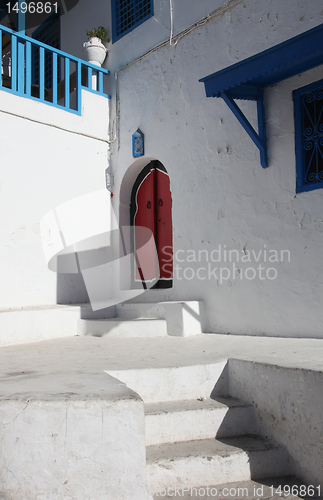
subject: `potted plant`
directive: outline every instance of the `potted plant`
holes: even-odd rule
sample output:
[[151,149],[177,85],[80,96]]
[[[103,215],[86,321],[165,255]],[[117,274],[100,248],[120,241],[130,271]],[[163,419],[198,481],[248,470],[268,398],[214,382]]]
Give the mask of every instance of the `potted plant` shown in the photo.
[[87,61],[94,65],[101,66],[104,61],[108,51],[107,47],[102,42],[109,42],[109,39],[107,37],[107,31],[104,27],[100,26],[91,30],[87,30],[88,41],[83,44],[83,47]]

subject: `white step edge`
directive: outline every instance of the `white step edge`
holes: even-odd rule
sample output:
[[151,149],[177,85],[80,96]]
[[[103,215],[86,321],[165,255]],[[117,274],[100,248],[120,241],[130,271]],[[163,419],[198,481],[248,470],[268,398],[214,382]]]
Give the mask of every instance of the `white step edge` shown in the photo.
[[287,452],[284,448],[271,441],[254,436],[241,436],[219,440],[215,439],[197,440],[146,447],[147,466],[146,464],[148,490],[153,494],[166,488],[172,488],[176,486],[187,485],[197,486],[202,485],[213,485],[260,478],[285,475],[290,474],[290,466]]
[[197,335],[202,333],[201,308],[201,301],[165,301],[167,302],[147,303],[125,303],[116,305],[116,313],[119,318],[129,319],[142,318],[147,318],[164,319],[167,321],[168,335],[185,337],[190,336]]
[[81,309],[79,305],[55,305],[31,306],[22,308],[0,309],[0,346],[4,346],[53,339],[77,335],[77,322],[80,317],[80,313]]
[[89,320],[96,319],[115,319],[116,317],[116,307],[112,306],[94,311],[93,310],[91,306],[91,304],[87,303],[88,304],[83,304],[81,308],[81,319]]
[[118,379],[141,396],[145,403],[167,401],[185,400],[202,398],[208,398],[211,394],[217,382],[223,378],[222,373],[227,362],[226,359],[214,364],[185,366],[181,367],[152,368],[140,369],[118,370],[107,370],[106,373]]
[[77,328],[78,335],[84,336],[89,335],[101,337],[107,335],[114,337],[123,337],[127,338],[132,337],[154,337],[167,336],[167,326],[165,320],[143,319],[131,320],[109,319],[94,319],[90,320],[82,319],[78,319]]
[[191,400],[156,403],[145,404],[145,425],[146,445],[151,445],[176,442],[181,441],[189,441],[195,439],[203,439],[219,437],[228,437],[246,434],[256,434],[255,409],[253,405],[244,403],[236,399],[220,399],[214,400],[207,398],[208,399]]

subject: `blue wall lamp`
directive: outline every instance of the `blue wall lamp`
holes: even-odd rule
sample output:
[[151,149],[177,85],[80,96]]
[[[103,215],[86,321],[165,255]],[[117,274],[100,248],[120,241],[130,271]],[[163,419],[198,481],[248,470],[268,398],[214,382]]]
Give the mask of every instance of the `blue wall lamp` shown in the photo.
[[139,157],[144,156],[144,135],[142,131],[138,128],[134,134],[132,136],[132,153],[133,157]]

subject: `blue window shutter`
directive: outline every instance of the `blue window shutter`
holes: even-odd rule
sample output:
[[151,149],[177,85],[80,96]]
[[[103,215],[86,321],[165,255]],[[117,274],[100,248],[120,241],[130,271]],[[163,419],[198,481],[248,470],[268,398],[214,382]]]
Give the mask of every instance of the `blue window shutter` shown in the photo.
[[308,86],[295,90],[293,94],[294,98],[295,139],[296,163],[296,192],[302,192],[316,189],[323,188],[323,79]]

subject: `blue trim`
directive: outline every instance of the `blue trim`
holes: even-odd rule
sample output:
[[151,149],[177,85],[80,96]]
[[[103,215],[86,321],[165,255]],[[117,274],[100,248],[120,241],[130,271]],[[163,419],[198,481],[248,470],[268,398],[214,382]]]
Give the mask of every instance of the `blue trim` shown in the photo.
[[[52,103],[48,101],[42,101],[37,97],[35,97],[31,96],[27,98],[37,102],[42,102],[47,105],[72,113],[77,115],[81,115],[81,112],[77,111],[73,109],[65,109],[63,105],[55,105]],[[12,94],[17,95],[21,97],[27,97],[25,94],[21,95],[16,92],[18,91],[12,91],[12,89],[1,86],[0,89]]]
[[293,91],[294,103],[294,113],[295,135],[295,144],[296,166],[296,192],[301,192],[303,184],[303,159],[302,136],[302,132],[301,127],[302,119],[301,108],[300,95],[298,91]]
[[99,73],[98,76],[98,87],[97,89],[100,93],[103,92],[103,77],[102,73]]
[[220,92],[230,90],[235,98],[244,99],[248,99],[248,92],[252,89],[256,90],[260,88],[265,88],[286,79],[315,67],[323,63],[323,24],[273,47],[237,63],[201,79],[200,82],[204,83],[207,97],[219,97]]
[[297,186],[296,189],[296,193],[299,193],[311,191],[318,189],[322,189],[323,187],[323,182],[319,182],[321,183],[310,184],[302,186]]
[[134,158],[144,156],[145,152],[144,147],[144,135],[142,131],[138,128],[134,134],[132,136],[132,154]]
[[[261,164],[265,169],[268,165],[265,123],[265,115],[263,93],[263,89],[276,83],[323,64],[323,24],[262,52],[237,63],[199,80],[204,84],[207,97],[222,97],[231,110],[249,135],[260,151]],[[257,102],[258,126],[259,133],[258,135],[233,99],[253,100]]]
[[14,36],[12,36],[11,43],[11,87],[12,91],[17,91],[17,42],[18,38]]
[[258,97],[257,102],[258,128],[258,134],[263,148],[259,148],[260,150],[260,160],[262,168],[267,168],[268,166],[267,140],[266,133],[265,105],[264,104],[264,94],[262,90],[261,93]]
[[[2,31],[11,35],[11,88],[5,87],[0,76],[0,89],[13,94],[40,102],[62,109],[75,114],[81,115],[81,90],[83,89],[100,96],[110,98],[110,96],[104,93],[103,86],[103,77],[110,74],[108,70],[89,63],[55,48],[16,32],[3,26],[0,26],[0,42],[2,39]],[[63,106],[58,103],[57,61],[60,57],[65,59],[65,80],[64,85],[66,98]],[[32,50],[39,52],[39,96],[35,97],[32,93],[33,88],[32,83]],[[76,72],[75,76],[76,84],[76,110],[70,107],[70,77],[75,75],[70,75],[70,64],[71,60],[76,66]],[[45,53],[50,57],[53,71],[53,80],[51,89],[45,89]],[[92,89],[92,80],[88,80],[87,85],[82,85],[81,79],[82,71],[83,66],[87,73],[95,71],[99,81],[98,89]],[[51,92],[53,102],[48,101],[48,93]]]
[[[307,183],[305,179],[306,165],[306,160],[304,152],[304,128],[302,108],[302,96],[306,95],[315,90],[323,88],[323,80],[320,80],[304,87],[298,89],[293,92],[294,106],[295,137],[296,172],[296,193],[305,192],[323,188],[323,181],[317,182]],[[317,127],[317,133],[319,133],[319,127]],[[322,138],[322,131],[321,136]]]
[[53,53],[52,64],[52,80],[53,78],[52,84],[53,104],[57,106],[58,79],[58,58],[56,53]]
[[70,71],[70,62],[68,58],[65,58],[65,68],[64,72],[65,78],[65,108],[67,108],[67,110],[70,106],[70,77],[69,79]]
[[257,102],[258,124],[259,133],[256,132],[246,117],[236,103],[232,97],[229,92],[222,92],[221,96],[231,110],[257,147],[260,152],[260,156],[261,164],[263,168],[268,168],[267,146],[265,120],[264,105],[263,92],[261,91],[259,95],[255,96],[254,98]]
[[133,20],[131,24],[128,29],[122,30],[119,34],[118,29],[118,22],[120,21],[120,17],[117,12],[117,3],[120,4],[120,0],[111,0],[112,27],[112,43],[114,43],[146,21],[154,15],[154,0],[148,0],[150,10],[148,14],[140,20],[136,20],[139,16],[140,7],[139,7],[138,3],[144,0],[128,0],[129,4],[129,10],[132,6]]
[[81,109],[82,99],[81,91],[82,87],[82,83],[81,79],[82,77],[81,72],[82,66],[80,61],[78,61],[77,66],[76,80],[77,98],[77,109]]

